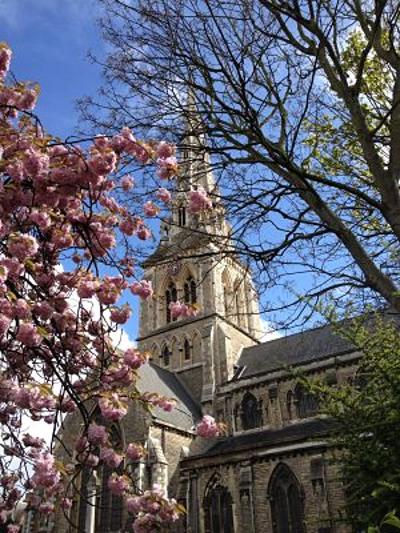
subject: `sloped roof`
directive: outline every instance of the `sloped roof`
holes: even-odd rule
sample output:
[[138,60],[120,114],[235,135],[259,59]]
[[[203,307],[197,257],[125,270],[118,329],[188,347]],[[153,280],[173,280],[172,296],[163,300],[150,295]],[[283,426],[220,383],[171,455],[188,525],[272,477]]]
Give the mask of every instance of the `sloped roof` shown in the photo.
[[148,392],[156,392],[163,396],[176,399],[177,405],[171,412],[167,412],[160,408],[156,407],[152,410],[153,416],[157,419],[168,424],[187,430],[193,429],[194,425],[198,422],[201,417],[201,410],[199,405],[191,396],[187,389],[175,374],[151,362],[142,366],[139,372],[140,379],[138,380],[137,387],[141,393]]
[[[300,441],[326,436],[334,430],[336,422],[331,419],[321,418],[317,418],[289,425],[279,429],[272,429],[247,433],[240,435],[227,437],[219,440],[200,456],[204,457],[209,457],[216,456],[243,451],[249,449],[265,448],[291,444]],[[183,460],[188,461],[195,459],[196,455]]]
[[355,350],[354,345],[334,332],[332,325],[328,325],[313,329],[307,331],[276,339],[257,345],[249,347],[244,349],[237,364],[242,370],[235,379],[244,379],[257,374],[267,373],[290,366],[308,363],[331,356]]
[[[264,343],[245,348],[242,352],[237,364],[238,369],[232,381],[244,379],[257,375],[284,369],[288,367],[309,363],[333,356],[356,351],[356,347],[349,341],[335,331],[335,326],[329,324],[302,332],[268,341]],[[398,312],[390,309],[365,314],[362,318],[366,327],[373,327],[378,316],[386,322],[392,322],[396,327],[400,327],[400,316]],[[341,327],[345,326],[347,319],[340,323]]]

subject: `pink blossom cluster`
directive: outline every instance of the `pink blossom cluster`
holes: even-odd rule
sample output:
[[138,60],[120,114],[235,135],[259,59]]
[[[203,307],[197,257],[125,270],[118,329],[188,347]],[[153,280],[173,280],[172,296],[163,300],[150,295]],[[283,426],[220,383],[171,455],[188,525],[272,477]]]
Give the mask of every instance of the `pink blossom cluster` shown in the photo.
[[146,393],[140,398],[147,403],[160,408],[167,412],[171,412],[176,405],[176,400],[172,398],[165,397],[156,393]]
[[152,297],[153,293],[153,290],[151,282],[146,280],[142,280],[142,281],[132,283],[130,286],[130,291],[131,289],[132,294],[137,295],[141,298],[145,300]]
[[121,496],[125,494],[129,490],[131,483],[129,477],[125,475],[119,475],[115,473],[112,473],[108,480],[107,484],[109,489],[114,495]]
[[218,437],[221,433],[221,427],[215,420],[212,416],[208,415],[204,415],[201,421],[197,424],[196,428],[196,432],[198,436],[206,438],[213,438]]
[[[136,387],[137,369],[147,361],[147,355],[131,349],[122,353],[112,342],[112,334],[132,316],[131,307],[120,304],[126,290],[144,299],[152,297],[153,289],[149,281],[133,281],[135,258],[132,251],[152,235],[140,213],[153,218],[160,211],[157,202],[169,203],[171,193],[160,187],[154,198],[138,208],[123,198],[135,184],[130,175],[120,176],[132,164],[155,164],[155,173],[162,179],[172,179],[177,171],[175,148],[166,142],[147,142],[136,139],[128,127],[113,136],[98,136],[82,145],[64,143],[45,132],[33,114],[39,90],[38,86],[28,83],[16,83],[7,75],[11,59],[11,49],[0,43],[0,118],[2,132],[0,138],[0,419],[5,444],[0,459],[0,471],[4,472],[11,467],[17,482],[3,479],[0,518],[1,527],[10,518],[19,485],[27,488],[26,498],[31,506],[48,515],[59,505],[66,509],[72,504],[63,490],[74,469],[57,462],[41,440],[25,433],[22,428],[22,418],[26,416],[55,425],[63,413],[71,413],[79,409],[84,415],[87,431],[75,437],[77,468],[94,468],[101,462],[112,468],[124,468],[123,454],[113,448],[108,432],[108,425],[125,417],[128,407],[128,398],[137,397],[144,403],[170,410],[174,402],[165,398],[141,397]],[[117,494],[125,494],[132,489],[122,474],[112,477],[110,489]],[[131,445],[125,455],[132,460],[143,452]],[[98,404],[102,418],[101,424],[90,409],[94,402]]]
[[211,200],[208,195],[207,191],[202,187],[198,187],[198,190],[193,190],[188,193],[188,211],[193,214],[197,214],[203,211],[207,211],[211,210],[213,206]]
[[173,319],[181,317],[184,318],[193,317],[198,314],[198,310],[197,306],[193,305],[189,305],[178,301],[169,303],[169,308],[171,312],[171,316]]
[[39,455],[34,464],[34,473],[32,477],[32,482],[33,486],[43,489],[49,494],[59,488],[61,477],[56,467],[55,459],[53,455],[47,452]]
[[135,443],[129,443],[129,444],[126,449],[126,455],[130,460],[135,462],[141,459],[145,456],[145,451],[142,445]]
[[163,188],[159,188],[157,192],[156,193],[157,198],[161,201],[166,204],[170,203],[172,196],[171,198],[171,194],[167,189]]
[[127,402],[125,399],[121,399],[117,393],[113,393],[109,396],[105,396],[101,397],[99,401],[99,405],[101,413],[105,420],[110,421],[118,421],[126,415],[128,408]]
[[149,355],[148,353],[143,353],[136,349],[132,348],[128,348],[124,353],[123,358],[124,363],[130,368],[135,370],[139,368],[145,363],[147,362]]
[[135,533],[148,533],[158,530],[162,524],[170,524],[178,520],[180,516],[178,510],[177,502],[173,499],[168,500],[165,496],[163,491],[160,486],[154,485],[152,491],[146,491],[140,496],[131,496],[126,499],[126,504],[128,512],[136,516],[132,526]]

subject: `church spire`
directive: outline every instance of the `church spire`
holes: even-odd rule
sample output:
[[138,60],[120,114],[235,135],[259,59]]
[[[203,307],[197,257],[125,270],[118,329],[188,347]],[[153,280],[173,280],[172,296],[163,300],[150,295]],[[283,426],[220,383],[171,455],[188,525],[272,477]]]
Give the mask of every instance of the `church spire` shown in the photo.
[[183,129],[183,136],[178,146],[178,151],[181,162],[181,171],[177,183],[177,187],[178,191],[187,191],[203,187],[207,192],[212,193],[216,191],[216,185],[211,166],[210,158],[206,146],[205,131],[205,127],[197,107],[195,94],[193,88],[189,88],[183,113],[184,128]]

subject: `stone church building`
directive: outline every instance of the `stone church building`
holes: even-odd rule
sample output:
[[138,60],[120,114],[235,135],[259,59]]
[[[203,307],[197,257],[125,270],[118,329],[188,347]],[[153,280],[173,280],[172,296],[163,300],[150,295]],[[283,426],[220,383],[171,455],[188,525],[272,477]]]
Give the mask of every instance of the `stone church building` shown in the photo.
[[[152,353],[152,359],[141,371],[140,388],[176,398],[178,406],[169,414],[157,408],[150,414],[135,405],[114,432],[115,442],[127,443],[134,441],[143,443],[149,452],[146,459],[132,466],[137,476],[138,489],[145,489],[157,483],[186,507],[188,513],[170,531],[201,533],[342,533],[350,530],[340,522],[343,506],[343,491],[326,437],[332,428],[330,421],[319,414],[316,400],[294,379],[292,368],[333,383],[344,383],[354,376],[360,353],[326,326],[262,343],[257,294],[249,271],[234,254],[230,253],[229,225],[225,219],[223,207],[217,202],[211,215],[191,215],[185,206],[185,191],[201,186],[213,193],[216,189],[214,178],[192,138],[190,148],[183,151],[184,160],[188,161],[178,181],[176,195],[171,208],[171,219],[163,224],[159,246],[144,264],[144,277],[152,282],[156,292],[153,298],[142,303],[138,347]],[[75,497],[69,523],[60,510],[46,530],[55,532],[106,533],[124,531],[126,513],[118,499],[110,494],[106,484],[107,474],[104,469],[93,479],[82,480],[81,498]],[[226,425],[226,434],[212,441],[196,437],[193,428],[203,414],[211,414]],[[167,305],[176,300],[197,304],[200,310],[196,317],[173,320]],[[79,422],[70,417],[61,436],[64,444],[68,448],[68,436],[79,431]],[[91,487],[95,487],[97,509],[87,503]]]

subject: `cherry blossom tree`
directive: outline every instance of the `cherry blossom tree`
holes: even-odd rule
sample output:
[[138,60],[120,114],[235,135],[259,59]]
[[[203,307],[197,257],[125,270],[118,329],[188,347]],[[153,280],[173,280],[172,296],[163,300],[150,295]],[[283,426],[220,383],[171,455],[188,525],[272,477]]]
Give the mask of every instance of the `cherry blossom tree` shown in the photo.
[[[163,186],[156,191],[154,199],[145,203],[140,213],[130,210],[119,202],[119,197],[134,187],[133,178],[119,171],[133,160],[143,165],[154,164],[158,179],[171,180],[178,170],[174,146],[161,142],[137,140],[128,128],[111,137],[98,136],[84,143],[64,143],[48,134],[33,113],[40,88],[33,84],[8,81],[11,51],[7,45],[1,43],[0,52],[0,411],[1,432],[0,451],[0,524],[7,525],[9,533],[19,531],[19,525],[12,523],[12,509],[23,495],[31,508],[49,515],[60,504],[66,511],[71,505],[65,488],[69,478],[85,468],[93,468],[102,463],[114,469],[119,468],[125,457],[137,460],[144,451],[137,443],[129,443],[123,452],[112,449],[108,424],[120,420],[126,415],[130,401],[171,411],[175,402],[152,391],[142,395],[137,388],[138,371],[149,355],[132,348],[122,351],[112,340],[112,334],[130,318],[132,311],[128,304],[118,304],[126,290],[143,299],[151,298],[153,290],[148,281],[136,279],[132,247],[124,245],[128,240],[143,241],[152,236],[145,217],[154,217],[161,207],[156,202],[169,203],[172,194]],[[108,485],[112,493],[125,497],[135,531],[153,531],[156,523],[176,521],[181,510],[175,501],[167,499],[159,489],[135,496],[131,474],[118,470],[109,479]],[[53,454],[59,424],[66,415],[79,412],[83,430],[74,443],[76,460],[75,464],[61,464]],[[53,428],[53,438],[49,444],[24,430],[25,419],[43,421]],[[207,420],[202,422],[200,433],[215,437],[219,428]],[[208,209],[207,198],[193,200],[193,209]],[[96,404],[100,410],[102,423],[93,418]],[[175,313],[190,313],[186,306]],[[93,301],[99,311],[93,313]]]

